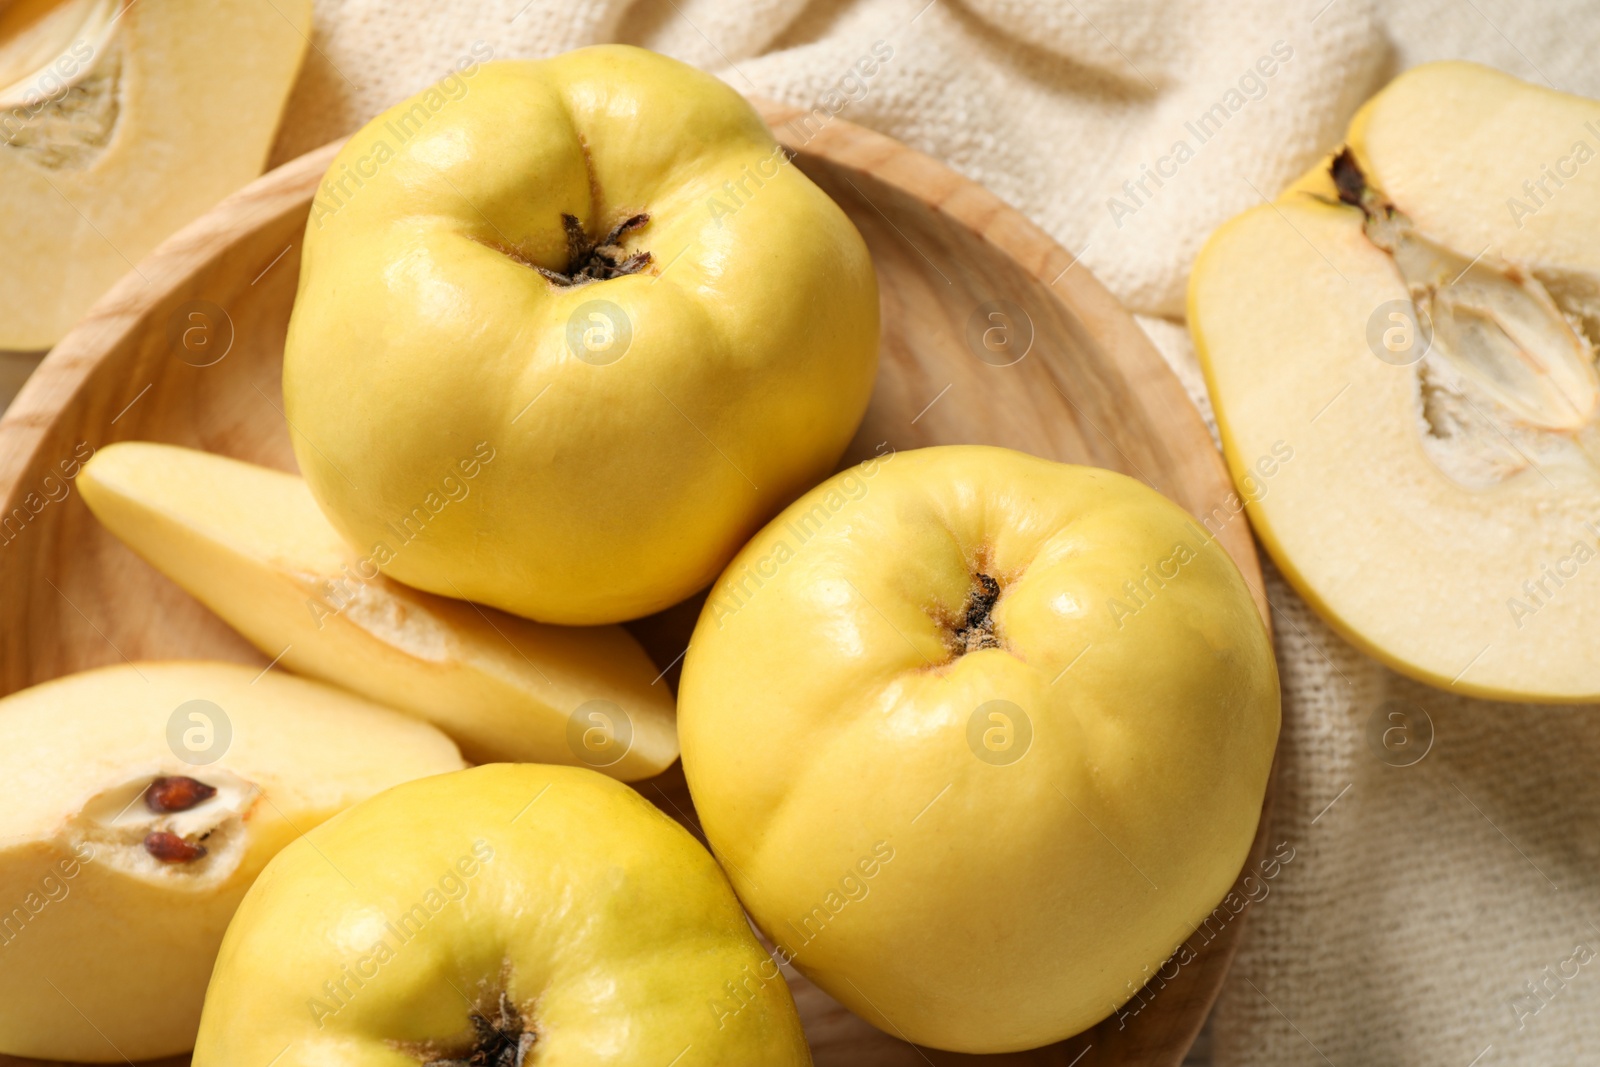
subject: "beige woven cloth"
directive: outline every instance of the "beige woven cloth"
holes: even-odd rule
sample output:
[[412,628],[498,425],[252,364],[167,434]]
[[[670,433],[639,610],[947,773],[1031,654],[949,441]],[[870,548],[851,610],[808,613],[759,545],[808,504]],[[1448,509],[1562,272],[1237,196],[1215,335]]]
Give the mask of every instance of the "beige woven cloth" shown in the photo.
[[[940,157],[1018,206],[1072,250],[1135,311],[1208,412],[1180,316],[1188,266],[1212,227],[1276,192],[1336,143],[1354,107],[1398,70],[1432,58],[1467,57],[1571,91],[1600,97],[1600,69],[1591,52],[1600,32],[1600,5],[1582,0],[1395,0],[1379,9],[1367,0],[722,0],[319,0],[313,52],[292,100],[276,156],[278,162],[351,130],[380,109],[439,77],[483,42],[500,58],[542,56],[609,39],[642,44],[713,70],[739,89],[810,107],[820,105]],[[1536,709],[1468,702],[1400,680],[1336,639],[1276,577],[1270,586],[1286,697],[1281,787],[1271,835],[1295,851],[1255,913],[1214,1020],[1214,1059],[1222,1067],[1241,1065],[1556,1065],[1600,1063],[1600,725],[1593,709]],[[1381,762],[1366,737],[1369,720],[1392,699],[1423,707],[1436,737],[1422,762],[1403,768]],[[1227,98],[1238,104],[1224,126],[1159,187],[1126,190],[1187,134],[1183,125]],[[892,54],[868,75],[855,68],[882,41]]]

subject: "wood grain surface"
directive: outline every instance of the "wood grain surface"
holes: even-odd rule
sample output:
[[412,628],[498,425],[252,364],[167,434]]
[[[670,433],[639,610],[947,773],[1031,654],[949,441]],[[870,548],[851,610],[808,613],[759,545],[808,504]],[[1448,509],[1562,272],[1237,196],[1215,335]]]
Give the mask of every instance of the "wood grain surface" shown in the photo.
[[[10,692],[66,673],[127,660],[205,657],[267,665],[253,647],[98,527],[64,473],[89,451],[123,439],[164,440],[293,471],[294,462],[280,394],[281,355],[310,199],[338,145],[330,145],[267,174],[166,242],[113,289],[49,355],[0,422],[0,692]],[[1267,617],[1259,563],[1220,457],[1179,383],[1129,315],[1073,256],[992,194],[918,152],[845,122],[762,103],[763,113],[800,166],[848,211],[872,249],[883,297],[882,365],[871,408],[846,460],[853,463],[885,441],[896,450],[949,442],[1002,445],[1057,460],[1099,465],[1143,479],[1207,522],[1239,566]],[[1119,1016],[1055,1047],[1007,1056],[972,1057],[918,1049],[872,1029],[797,975],[790,976],[819,1067],[973,1064],[1089,1067],[1179,1064],[1196,1038],[1228,966],[1247,913],[1190,942],[1196,956],[1149,987]],[[699,605],[693,600],[632,626],[663,668],[678,661]],[[696,830],[692,804],[677,766],[638,787],[668,813]],[[199,350],[221,358],[197,357],[182,332],[198,326],[207,331]],[[1258,834],[1251,865],[1265,849]]]

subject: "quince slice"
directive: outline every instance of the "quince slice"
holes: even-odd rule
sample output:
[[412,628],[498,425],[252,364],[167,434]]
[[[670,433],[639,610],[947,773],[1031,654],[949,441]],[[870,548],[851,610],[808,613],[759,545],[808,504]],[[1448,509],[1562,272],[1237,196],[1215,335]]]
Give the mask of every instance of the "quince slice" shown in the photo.
[[232,663],[172,662],[119,665],[65,677],[0,699],[0,1054],[55,1060],[120,1063],[171,1055],[192,1047],[204,994],[224,932],[246,890],[278,851],[337,812],[403,781],[461,769],[460,753],[445,735],[424,723],[314,682]]
[[6,192],[0,216],[0,349],[41,350],[52,346],[98,297],[167,236],[261,172],[311,30],[311,0],[17,0],[0,6],[0,188]]
[[[623,780],[646,778],[667,768],[678,755],[673,696],[642,647],[620,626],[569,628],[538,624],[491,609],[410,589],[378,572],[385,552],[405,553],[402,541],[365,553],[347,544],[322,515],[302,478],[209,453],[162,444],[125,442],[100,449],[77,480],[91,511],[127,545],[288,669],[329,682],[428,720],[453,737],[473,762],[524,761],[587,765]],[[463,476],[445,489],[470,494],[471,481]]]
[[1521,701],[1576,702],[1600,699],[1600,561],[1600,381],[1595,364],[1600,308],[1600,102],[1555,92],[1473,64],[1449,61],[1413,69],[1368,102],[1353,120],[1345,146],[1279,197],[1232,220],[1211,236],[1191,275],[1189,321],[1213,399],[1229,464],[1258,535],[1298,591],[1347,639],[1405,675],[1471,695]]

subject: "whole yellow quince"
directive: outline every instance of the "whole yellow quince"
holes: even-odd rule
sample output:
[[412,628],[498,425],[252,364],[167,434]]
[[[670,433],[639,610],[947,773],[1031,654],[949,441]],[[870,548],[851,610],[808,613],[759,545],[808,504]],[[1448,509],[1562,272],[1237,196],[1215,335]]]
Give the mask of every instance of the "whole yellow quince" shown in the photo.
[[1226,893],[1246,859],[1260,813],[1279,728],[1279,688],[1268,634],[1244,580],[1223,548],[1178,507],[1141,483],[1105,470],[1063,465],[997,448],[956,446],[880,456],[824,482],[777,517],[739,554],[711,591],[686,656],[678,709],[683,765],[705,832],[750,914],[787,959],[843,1004],[893,1035],[938,1048],[985,1054],[1044,1046],[1087,1028],[1125,1002]]
[[543,622],[610,623],[658,611],[708,584],[762,521],[833,469],[864,413],[876,369],[879,299],[867,247],[843,211],[789,161],[752,107],[729,86],[684,64],[634,47],[598,45],[547,60],[473,64],[372,120],[337,156],[312,206],[284,362],[284,399],[300,466],[317,501],[340,531],[393,578],[437,594],[481,601]]
[[777,965],[759,946],[721,870],[694,838],[632,790],[592,770],[530,764],[496,764],[425,779],[381,794],[312,831],[280,853],[251,888],[227,932],[211,982],[192,1063],[197,1067],[274,1063],[275,1067],[457,1067],[466,1063],[505,1067],[807,1067],[811,1061],[792,999]]

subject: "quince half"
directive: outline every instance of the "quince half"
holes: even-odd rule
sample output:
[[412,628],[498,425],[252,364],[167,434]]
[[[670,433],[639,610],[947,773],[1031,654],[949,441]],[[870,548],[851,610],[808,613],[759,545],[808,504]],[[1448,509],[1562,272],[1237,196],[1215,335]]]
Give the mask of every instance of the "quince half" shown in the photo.
[[1421,66],[1400,76],[1356,114],[1343,148],[1277,198],[1228,222],[1209,239],[1192,272],[1188,318],[1214,401],[1225,452],[1255,529],[1287,578],[1343,637],[1405,675],[1467,694],[1507,700],[1570,702],[1600,699],[1600,406],[1595,360],[1600,323],[1600,103],[1542,88],[1468,62]]
[[[88,507],[113,534],[285,667],[424,718],[451,735],[473,762],[520,761],[584,764],[626,781],[659,774],[677,758],[674,700],[639,642],[619,626],[572,628],[550,626],[409,588],[381,574],[379,565],[393,549],[378,544],[365,553],[347,544],[327,522],[300,477],[196,450],[161,444],[122,442],[99,450],[77,480]],[[457,471],[445,491],[467,497],[476,476]]]
[[249,885],[279,850],[340,810],[403,781],[463,767],[453,743],[432,726],[314,682],[231,663],[169,662],[126,664],[75,674],[0,699],[0,1053],[51,1060],[122,1063],[177,1054],[193,1047],[204,993],[225,928]]
[[710,592],[685,659],[679,706],[684,771],[707,837],[751,915],[786,959],[850,1009],[896,1037],[955,1052],[997,1053],[1043,1046],[1090,1027],[1129,999],[1227,892],[1245,861],[1258,823],[1280,724],[1277,674],[1267,631],[1241,575],[1223,548],[1181,509],[1141,483],[1109,471],[1064,465],[998,448],[953,446],[876,457],[823,483],[774,519],[736,558]]
[[209,989],[193,1067],[275,1063],[279,1067],[462,1067],[669,1067],[807,1067],[812,1062],[780,967],[759,946],[722,872],[700,843],[631,789],[588,769],[500,764],[444,775],[392,789],[322,825],[280,853],[247,895],[224,941]]
[[[540,61],[506,61],[471,67],[387,111],[355,134],[333,163],[313,203],[285,353],[283,394],[300,468],[332,524],[358,546],[412,532],[384,572],[410,585],[557,624],[617,623],[665,608],[707,585],[769,515],[832,471],[866,409],[878,357],[878,295],[867,247],[844,212],[792,164],[750,104],[717,78],[643,49],[607,44]],[[498,454],[470,499],[434,510],[440,480],[482,441]]]
[[52,346],[98,297],[165,238],[225,196],[260,174],[311,33],[311,0],[12,0],[0,6],[0,246],[0,349],[38,350]]

